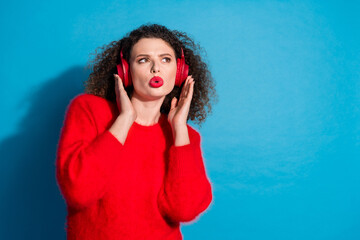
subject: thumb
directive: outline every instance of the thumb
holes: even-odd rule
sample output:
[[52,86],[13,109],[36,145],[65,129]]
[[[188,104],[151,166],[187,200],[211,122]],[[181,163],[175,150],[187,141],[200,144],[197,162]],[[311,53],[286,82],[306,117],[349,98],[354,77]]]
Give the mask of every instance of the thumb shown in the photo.
[[169,110],[173,110],[176,106],[177,102],[177,98],[175,97],[174,97],[171,102],[171,109]]

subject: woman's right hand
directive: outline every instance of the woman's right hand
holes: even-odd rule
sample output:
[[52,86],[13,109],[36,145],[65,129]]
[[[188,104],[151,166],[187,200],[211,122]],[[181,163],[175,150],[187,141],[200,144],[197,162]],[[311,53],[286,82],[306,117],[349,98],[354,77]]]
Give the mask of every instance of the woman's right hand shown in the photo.
[[137,116],[136,112],[124,88],[122,81],[118,75],[114,73],[115,83],[115,88],[117,105],[119,110],[119,115],[109,129],[110,133],[111,133],[118,139],[121,144],[124,144],[129,130],[135,120]]
[[134,122],[137,116],[136,112],[129,98],[125,89],[124,88],[123,83],[120,77],[116,74],[114,74],[115,82],[115,88],[117,105],[119,110],[120,114],[128,118]]

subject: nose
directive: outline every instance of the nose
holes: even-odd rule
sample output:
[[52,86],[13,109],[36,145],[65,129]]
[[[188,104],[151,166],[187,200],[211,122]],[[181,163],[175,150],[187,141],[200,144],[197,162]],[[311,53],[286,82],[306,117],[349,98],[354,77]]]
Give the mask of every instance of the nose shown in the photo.
[[152,66],[151,69],[151,73],[156,73],[160,71],[160,68],[158,63],[155,62],[157,61],[154,61]]

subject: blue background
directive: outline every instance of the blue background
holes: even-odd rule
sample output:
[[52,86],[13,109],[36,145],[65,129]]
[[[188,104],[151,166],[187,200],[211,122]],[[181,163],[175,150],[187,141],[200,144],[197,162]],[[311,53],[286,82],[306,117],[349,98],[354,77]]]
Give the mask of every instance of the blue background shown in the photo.
[[55,150],[66,107],[72,97],[83,91],[82,83],[90,72],[84,69],[90,54],[98,47],[121,38],[124,34],[146,22],[163,24],[170,28],[187,32],[206,50],[208,63],[215,79],[219,98],[212,114],[200,129],[206,168],[213,185],[214,200],[206,212],[195,221],[181,227],[185,239],[275,239],[279,240],[298,239],[360,239],[360,69],[360,3],[355,1],[132,1],[58,1],[1,1],[0,6],[1,57],[0,117],[0,239],[65,239],[65,223],[66,209],[55,180]]

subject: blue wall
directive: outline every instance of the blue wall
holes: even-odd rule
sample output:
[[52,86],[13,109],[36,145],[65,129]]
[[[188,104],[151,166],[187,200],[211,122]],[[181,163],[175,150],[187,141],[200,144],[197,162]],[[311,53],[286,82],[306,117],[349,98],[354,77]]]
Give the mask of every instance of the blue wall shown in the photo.
[[0,70],[0,109],[2,113],[0,120],[0,239],[65,239],[64,229],[66,208],[55,181],[55,151],[59,133],[68,101],[83,90],[82,83],[90,73],[84,68],[91,53],[98,47],[121,38],[125,33],[146,22],[158,23],[189,33],[206,51],[209,65],[217,84],[219,101],[205,125],[200,129],[207,172],[213,184],[214,201],[206,212],[196,221],[181,227],[185,239],[244,239],[248,240],[269,239],[283,240],[294,239],[360,239],[360,43],[360,3],[356,1],[198,1],[81,1],[27,1],[0,2],[1,61]]

